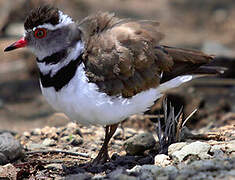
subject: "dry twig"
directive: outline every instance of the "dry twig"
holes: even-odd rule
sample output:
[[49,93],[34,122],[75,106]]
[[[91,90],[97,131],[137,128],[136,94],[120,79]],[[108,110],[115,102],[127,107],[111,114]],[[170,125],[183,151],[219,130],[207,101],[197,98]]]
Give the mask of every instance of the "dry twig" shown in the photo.
[[26,152],[27,155],[34,154],[43,153],[47,154],[48,153],[57,153],[55,154],[62,153],[68,155],[77,156],[86,157],[84,158],[89,158],[89,155],[84,153],[73,152],[69,151],[57,150],[37,150],[39,151],[34,151]]

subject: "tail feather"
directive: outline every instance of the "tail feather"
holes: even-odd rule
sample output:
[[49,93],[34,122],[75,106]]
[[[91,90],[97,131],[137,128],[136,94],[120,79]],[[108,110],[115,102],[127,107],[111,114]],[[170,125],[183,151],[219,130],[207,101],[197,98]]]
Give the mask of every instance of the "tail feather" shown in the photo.
[[161,83],[163,83],[172,79],[173,79],[178,76],[187,75],[214,75],[223,73],[226,69],[222,67],[214,66],[212,66],[210,62],[213,62],[214,56],[208,55],[202,52],[194,50],[185,49],[166,46],[161,46],[161,47],[164,51],[166,53],[171,57],[173,61],[173,65],[171,67],[170,71],[164,71],[164,72],[161,79]]
[[201,66],[199,68],[192,72],[192,74],[212,75],[220,75],[224,74],[224,72],[228,69],[224,67],[215,66],[205,65]]
[[207,63],[214,59],[214,56],[210,55],[208,55],[200,51],[188,49],[178,48],[166,46],[163,46],[163,47],[169,54],[173,59],[174,62],[185,62],[189,63],[190,62],[194,64]]

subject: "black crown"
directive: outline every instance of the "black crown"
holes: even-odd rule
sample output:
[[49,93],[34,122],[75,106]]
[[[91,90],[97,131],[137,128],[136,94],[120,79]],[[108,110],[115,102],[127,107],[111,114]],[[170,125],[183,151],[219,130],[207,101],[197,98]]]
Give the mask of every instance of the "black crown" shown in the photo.
[[34,9],[33,9],[27,17],[25,21],[24,26],[25,30],[33,29],[33,28],[46,23],[51,23],[49,24],[55,25],[59,24],[59,10],[56,8],[52,7],[48,5],[45,5],[38,8]]

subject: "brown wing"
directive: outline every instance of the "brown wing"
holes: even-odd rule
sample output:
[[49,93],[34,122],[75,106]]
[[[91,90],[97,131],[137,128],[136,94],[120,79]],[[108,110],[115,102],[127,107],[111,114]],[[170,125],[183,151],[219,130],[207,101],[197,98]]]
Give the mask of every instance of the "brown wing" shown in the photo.
[[[182,59],[169,51],[162,46],[159,46],[159,41],[164,37],[158,30],[159,23],[154,21],[136,21],[124,19],[119,19],[108,13],[99,13],[83,20],[79,26],[83,34],[83,40],[85,43],[85,51],[83,56],[84,60],[86,74],[90,82],[96,83],[101,91],[106,93],[109,95],[117,95],[121,94],[124,97],[130,97],[144,90],[158,86],[160,82],[160,75],[162,71],[171,72],[172,68],[174,65],[174,57],[171,55],[175,55],[177,61],[182,61]],[[183,61],[191,60],[183,58]],[[193,63],[196,60],[192,60]]]

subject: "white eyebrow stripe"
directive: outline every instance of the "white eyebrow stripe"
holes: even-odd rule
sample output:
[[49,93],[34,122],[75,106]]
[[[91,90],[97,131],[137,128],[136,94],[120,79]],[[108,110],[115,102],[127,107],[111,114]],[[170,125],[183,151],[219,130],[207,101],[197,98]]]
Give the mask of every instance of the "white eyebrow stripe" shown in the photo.
[[47,24],[40,25],[36,27],[33,28],[33,32],[34,31],[39,28],[44,28],[50,30],[55,30],[64,26],[66,25],[62,24],[53,25],[49,23],[45,23]]

